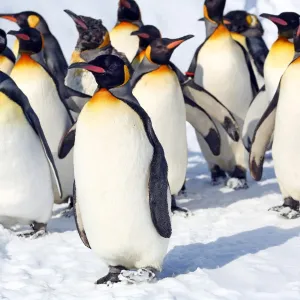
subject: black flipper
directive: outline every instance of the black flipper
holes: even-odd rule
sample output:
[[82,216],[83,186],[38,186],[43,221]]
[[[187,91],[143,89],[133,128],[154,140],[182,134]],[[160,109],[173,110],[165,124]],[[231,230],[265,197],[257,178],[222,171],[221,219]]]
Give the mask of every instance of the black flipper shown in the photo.
[[272,100],[267,109],[260,120],[256,128],[253,139],[250,152],[249,163],[250,172],[252,176],[256,181],[260,181],[262,177],[265,153],[267,149],[273,134],[275,125],[276,115],[276,110],[280,94],[280,88],[281,82]]
[[79,206],[77,201],[76,200],[76,184],[74,180],[73,191],[73,196],[74,212],[76,227],[79,235],[83,243],[86,247],[91,249],[90,245],[85,232],[82,220]]
[[249,50],[250,54],[254,60],[255,65],[259,73],[263,78],[264,76],[264,64],[269,52],[269,51],[262,37],[250,37],[246,38],[246,43]]
[[110,92],[117,98],[121,100],[134,110],[138,114],[142,121],[150,143],[153,147],[154,152],[150,168],[149,189],[149,201],[152,221],[158,233],[165,238],[170,238],[172,231],[168,203],[169,188],[168,179],[168,168],[163,149],[153,129],[151,120],[145,110],[141,107],[136,99],[132,94],[130,83],[128,83],[121,87],[110,89]]
[[186,104],[192,106],[197,107],[201,107],[211,117],[218,121],[231,138],[235,141],[239,141],[239,127],[233,116],[229,110],[218,100],[214,96],[204,89],[195,83],[193,80],[188,80],[183,86],[183,93],[185,98]]
[[10,48],[6,47],[4,51],[2,51],[1,55],[6,57],[13,63],[17,62],[16,61],[15,55],[13,53]]
[[235,41],[237,45],[239,45],[242,50],[244,54],[245,59],[247,64],[250,76],[253,98],[258,94],[259,90],[259,89],[255,74],[252,67],[251,61],[248,54],[246,49],[239,43],[236,41]]
[[17,86],[13,80],[8,76],[2,72],[0,72],[0,91],[2,92],[19,105],[22,109],[26,118],[38,136],[40,140],[42,145],[50,167],[56,182],[60,198],[62,197],[62,191],[58,173],[56,168],[52,154],[46,139],[40,123],[39,119],[30,105],[29,101],[25,95]]
[[201,49],[209,38],[209,36],[196,50],[194,54],[193,58],[186,74],[191,74],[191,77],[193,77],[196,71],[197,67],[197,62],[199,53]]
[[75,123],[66,134],[65,134],[60,143],[58,151],[58,156],[60,159],[64,159],[67,156],[74,146],[75,142],[76,130],[76,123]]
[[156,70],[159,69],[160,65],[154,63],[149,61],[147,57],[145,56],[143,60],[135,71],[130,81],[130,83],[132,87],[133,90],[135,86],[142,76],[146,74]]

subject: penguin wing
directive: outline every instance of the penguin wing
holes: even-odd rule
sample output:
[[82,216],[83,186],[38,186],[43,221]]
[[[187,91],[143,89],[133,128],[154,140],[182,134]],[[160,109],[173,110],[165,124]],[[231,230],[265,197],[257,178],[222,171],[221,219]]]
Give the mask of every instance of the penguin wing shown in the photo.
[[28,99],[24,93],[20,90],[12,79],[2,72],[0,72],[0,90],[5,94],[12,100],[18,104],[22,109],[26,118],[31,126],[38,136],[39,138],[46,156],[50,167],[56,182],[56,183],[60,197],[62,197],[62,191],[58,173],[55,164],[52,154],[46,139],[40,123],[39,119],[34,111],[31,106]]
[[269,144],[272,137],[275,125],[276,115],[276,111],[280,93],[280,84],[273,99],[264,113],[257,126],[255,130],[250,152],[249,163],[250,172],[253,178],[257,181],[261,180],[262,176],[264,159],[264,156]]
[[7,46],[2,53],[1,54],[1,55],[6,57],[13,63],[17,62],[16,61],[15,55],[13,53]]
[[[86,103],[91,97],[90,95],[84,94],[78,91],[74,90],[67,86],[63,85],[63,90],[64,96],[63,98],[68,109],[76,113],[80,113],[82,109]],[[80,105],[76,104],[78,103],[83,103]]]
[[85,232],[81,216],[80,208],[76,199],[76,184],[74,180],[73,193],[73,202],[74,208],[75,222],[77,230],[81,239],[83,243],[86,247],[91,249],[90,245]]
[[136,99],[132,94],[130,84],[129,83],[121,87],[110,89],[110,92],[117,98],[121,100],[134,110],[140,117],[143,123],[145,131],[154,151],[150,167],[149,190],[149,201],[152,221],[158,233],[165,238],[170,238],[172,232],[170,214],[169,215],[168,196],[169,192],[168,175],[168,166],[165,158],[164,151],[153,129],[151,120],[145,110],[141,107]]
[[58,152],[58,156],[60,159],[64,159],[67,156],[74,146],[75,142],[76,130],[76,123],[75,123],[64,136],[61,140],[59,145]]
[[248,110],[244,123],[242,137],[244,145],[248,152],[250,152],[251,145],[256,127],[260,120],[263,114],[266,110],[268,108],[269,102],[266,91],[265,86],[263,86],[258,94],[253,100]]
[[160,66],[154,63],[149,61],[146,56],[145,56],[143,60],[139,65],[137,69],[134,71],[133,75],[130,80],[130,83],[133,90],[134,88],[139,80],[140,80],[142,76],[153,71],[157,70]]
[[264,76],[264,64],[269,52],[269,51],[262,37],[251,37],[246,39],[246,43],[250,53],[254,60],[255,65],[259,73],[263,78]]
[[252,88],[253,98],[258,94],[259,90],[259,89],[255,74],[252,67],[251,61],[247,52],[247,51],[239,42],[235,41],[237,45],[239,45],[242,50],[244,54],[244,55],[247,65],[249,72],[251,84]]
[[[218,121],[228,134],[231,138],[233,140],[237,142],[240,138],[239,133],[239,127],[236,121],[230,111],[219,101],[211,94],[203,88],[198,85],[191,79],[185,83],[182,87],[186,105],[197,107],[201,107],[208,115]],[[189,123],[192,120],[188,120]]]
[[194,75],[196,71],[197,65],[198,55],[201,49],[204,45],[208,39],[208,37],[196,50],[194,54],[193,58],[187,72],[185,73],[188,74],[188,73],[192,75],[192,74]]

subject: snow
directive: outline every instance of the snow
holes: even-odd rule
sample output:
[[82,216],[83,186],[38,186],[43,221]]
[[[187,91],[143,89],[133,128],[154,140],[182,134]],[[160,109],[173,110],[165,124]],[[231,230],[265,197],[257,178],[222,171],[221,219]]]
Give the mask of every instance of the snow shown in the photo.
[[[268,211],[270,207],[281,203],[281,197],[276,179],[270,153],[266,162],[263,180],[259,184],[249,179],[249,189],[235,192],[221,186],[213,187],[209,184],[209,176],[205,162],[200,152],[193,129],[188,125],[189,160],[188,171],[188,196],[181,199],[179,203],[193,211],[194,215],[187,219],[177,216],[173,217],[173,234],[163,269],[156,283],[133,286],[119,284],[112,287],[97,286],[93,283],[107,272],[107,266],[90,250],[83,245],[75,229],[74,219],[63,218],[61,214],[63,208],[56,205],[49,227],[50,235],[36,240],[19,239],[14,233],[0,227],[0,299],[19,300],[48,300],[102,299],[167,300],[172,299],[197,300],[201,299],[208,300],[222,299],[231,300],[285,300],[300,299],[300,220],[285,220]],[[203,39],[204,25],[196,20],[202,16],[202,1],[196,0],[152,0],[139,0],[143,13],[145,23],[154,23],[160,28],[165,36],[174,37],[192,33],[197,36],[178,49],[173,59],[182,69],[186,69],[196,47]],[[76,1],[72,0],[48,1],[47,5],[38,0],[10,0],[1,4],[1,12],[16,12],[27,9],[36,10],[46,17],[54,34],[58,37],[68,59],[75,44],[76,34],[72,20],[61,11],[67,7],[78,13],[101,17],[109,29],[115,22],[117,1],[97,0]],[[225,10],[246,8],[255,13],[279,13],[283,10],[299,11],[299,0],[229,0]],[[269,46],[277,34],[272,25],[265,21],[267,45]],[[17,28],[7,21],[0,21],[0,26],[7,30]]]

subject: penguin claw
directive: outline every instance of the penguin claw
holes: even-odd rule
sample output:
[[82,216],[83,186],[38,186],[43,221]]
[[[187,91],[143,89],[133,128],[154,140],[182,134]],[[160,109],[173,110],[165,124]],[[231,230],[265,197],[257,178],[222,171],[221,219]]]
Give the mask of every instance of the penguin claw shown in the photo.
[[226,186],[231,189],[235,190],[248,189],[248,185],[246,179],[242,179],[231,177],[233,178],[228,179],[226,183]]
[[36,231],[23,232],[23,233],[17,235],[18,237],[23,238],[35,239],[43,237],[47,235],[47,230],[46,232],[43,228],[42,230]]
[[185,208],[183,208],[176,206],[172,206],[171,209],[173,215],[177,215],[182,217],[187,218],[193,215],[193,213],[189,210]]
[[131,270],[126,270],[122,271],[119,276],[119,280],[128,284],[136,284],[150,282],[154,281],[154,280],[156,276],[154,272],[150,269],[146,268],[143,268],[135,271]]
[[282,206],[276,206],[269,209],[269,211],[273,211],[278,213],[279,215],[280,216],[286,219],[295,219],[300,218],[300,211],[295,210],[291,208],[290,207],[285,205],[280,205]]
[[223,182],[225,182],[227,178],[225,177],[216,177],[218,178],[213,178],[211,181],[211,185],[214,186],[220,185],[225,183]]

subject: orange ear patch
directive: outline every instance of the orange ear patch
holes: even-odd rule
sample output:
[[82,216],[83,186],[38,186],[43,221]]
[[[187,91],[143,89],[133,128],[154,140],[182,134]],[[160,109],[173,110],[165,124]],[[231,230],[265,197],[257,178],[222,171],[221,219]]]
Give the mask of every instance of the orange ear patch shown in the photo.
[[34,28],[39,24],[40,20],[38,16],[34,15],[30,15],[27,20],[30,27],[33,28]]

